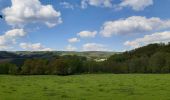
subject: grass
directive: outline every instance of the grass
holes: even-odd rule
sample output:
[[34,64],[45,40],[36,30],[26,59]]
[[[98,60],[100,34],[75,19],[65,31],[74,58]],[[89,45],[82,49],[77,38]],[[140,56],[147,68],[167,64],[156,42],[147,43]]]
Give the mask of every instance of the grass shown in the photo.
[[166,74],[152,74],[154,75],[148,74],[91,74],[87,75],[83,75],[63,76],[18,76],[0,75],[0,100],[170,100],[170,75]]

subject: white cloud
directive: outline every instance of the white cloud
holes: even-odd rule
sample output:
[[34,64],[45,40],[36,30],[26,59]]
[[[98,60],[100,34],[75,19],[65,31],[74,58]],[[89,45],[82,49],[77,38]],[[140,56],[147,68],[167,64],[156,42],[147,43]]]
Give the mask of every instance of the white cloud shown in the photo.
[[154,33],[150,35],[146,35],[142,38],[138,38],[132,41],[127,41],[123,44],[126,46],[129,46],[133,48],[135,48],[148,44],[153,43],[157,43],[164,42],[165,43],[170,42],[170,31],[166,31],[164,32],[160,32]]
[[35,44],[29,43],[20,43],[20,47],[25,50],[34,51],[53,51],[54,49],[44,47],[41,43],[33,43]]
[[26,35],[27,33],[22,29],[12,29],[14,30],[10,30],[5,33],[5,34],[0,36],[0,50],[5,50],[13,47],[10,46],[14,44],[15,44],[17,39]]
[[116,9],[123,9],[125,7],[129,7],[136,11],[140,11],[145,9],[147,7],[153,5],[153,0],[120,0],[122,1],[118,4],[113,4],[113,0],[81,0],[81,8],[85,9],[86,8],[89,6],[87,5],[99,7],[104,7],[111,8],[116,7]]
[[90,31],[82,31],[78,33],[77,34],[77,35],[83,38],[86,38],[91,37],[92,38],[96,36],[97,32],[98,31],[92,31],[94,32]]
[[88,5],[92,6],[101,7],[112,7],[112,0],[82,0],[81,3],[81,7],[84,8],[82,9],[87,8]]
[[55,10],[52,6],[53,5],[42,5],[40,1],[38,0],[11,0],[12,2],[12,6],[10,7],[8,7],[3,10],[3,14],[5,15],[5,19],[9,25],[15,26],[24,26],[25,24],[32,23],[43,23],[50,27],[52,27],[58,24],[62,23],[61,16],[60,18],[61,14],[60,12]]
[[80,39],[76,38],[75,38],[68,39],[68,42],[71,43],[75,43],[80,41]]
[[69,9],[74,9],[74,6],[68,2],[62,2],[59,4],[65,8],[69,8],[67,9],[71,8]]
[[84,44],[83,47],[83,51],[108,51],[108,50],[105,45],[101,44],[93,43],[86,43],[88,44]]
[[119,6],[122,10],[123,7],[130,7],[134,10],[137,11],[144,10],[144,8],[149,7],[147,6],[153,5],[153,0],[122,0],[122,1],[119,5]]
[[133,17],[129,17],[125,19],[123,19],[112,21],[105,22],[101,29],[100,33],[105,37],[111,37],[112,35],[121,34],[125,34],[140,33],[149,32],[155,30],[160,30],[168,28],[170,28],[170,20],[161,20],[161,19],[156,17],[148,18],[140,16],[131,16]]
[[77,49],[77,48],[71,45],[69,45],[65,48],[67,52],[68,51],[76,51]]

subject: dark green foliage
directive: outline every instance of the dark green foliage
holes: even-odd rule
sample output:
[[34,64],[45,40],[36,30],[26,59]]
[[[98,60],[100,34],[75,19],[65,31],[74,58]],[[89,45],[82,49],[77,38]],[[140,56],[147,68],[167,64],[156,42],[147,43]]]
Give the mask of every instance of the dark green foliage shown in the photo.
[[5,63],[0,63],[0,74],[16,74],[17,73],[17,69],[16,65],[9,63],[7,63],[3,62]]
[[68,75],[76,73],[80,73],[82,70],[81,68],[84,60],[87,60],[83,57],[75,56],[61,56],[63,57],[52,59],[53,60],[41,59],[29,59],[25,61],[22,67],[22,69],[21,74],[32,75],[32,74],[35,75],[49,74],[58,75]]
[[48,65],[48,61],[44,59],[29,59],[25,61],[23,67],[22,65],[22,69],[21,74],[30,74],[33,75],[31,74],[35,75],[37,74],[38,75],[45,74],[45,67],[49,66]]
[[141,47],[137,49],[131,51],[125,52],[121,54],[117,54],[110,57],[108,59],[106,62],[107,64],[107,68],[111,68],[109,69],[112,70],[113,73],[169,73],[170,71],[170,43],[168,44],[164,44],[160,43],[162,44],[151,44],[147,46]]
[[0,74],[8,74],[9,66],[9,64],[7,63],[1,63],[0,66]]
[[8,73],[13,75],[18,73],[18,69],[16,65],[13,64],[9,66],[9,68]]
[[[156,53],[155,54],[151,56],[149,66],[151,66],[152,72],[157,73],[159,73],[163,71],[163,67],[165,66],[166,62],[166,57],[165,59],[166,55],[167,54],[160,52]],[[165,69],[164,70],[165,72]]]

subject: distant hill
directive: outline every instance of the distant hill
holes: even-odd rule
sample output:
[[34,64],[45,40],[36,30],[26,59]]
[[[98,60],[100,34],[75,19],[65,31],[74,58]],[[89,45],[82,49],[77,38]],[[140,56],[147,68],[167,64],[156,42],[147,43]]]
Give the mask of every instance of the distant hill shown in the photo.
[[2,51],[0,51],[0,59],[11,58],[18,58],[20,56],[12,52]]
[[62,55],[73,55],[84,56],[88,58],[89,59],[93,59],[102,58],[100,59],[104,58],[107,58],[112,55],[117,54],[116,52],[112,52],[98,51],[93,51],[79,52],[63,52],[65,51],[59,53]]
[[135,49],[127,52],[122,53],[122,55],[127,55],[127,54],[132,57],[137,57],[148,56],[149,57],[155,54],[156,53],[161,52],[166,53],[170,53],[170,43],[166,44],[162,43],[158,44],[154,43],[156,44],[151,44],[138,48]]
[[[0,74],[9,74],[9,73],[29,75],[67,75],[85,73],[170,73],[170,43],[166,43],[166,44],[161,43],[159,44],[151,44],[129,51],[127,51],[122,53],[108,52],[96,51],[80,52],[62,51],[42,52],[44,51],[37,52],[23,51],[11,52],[1,51],[0,54]],[[36,59],[31,59],[34,58]],[[41,59],[44,58],[46,59]]]
[[33,51],[35,52],[27,51],[18,51],[14,52],[0,51],[0,60],[9,59],[17,59],[32,58],[51,58],[57,56],[72,55],[83,56],[88,58],[89,59],[103,58],[107,58],[112,55],[117,54],[116,52],[112,52],[98,51],[90,51],[82,52],[66,51]]

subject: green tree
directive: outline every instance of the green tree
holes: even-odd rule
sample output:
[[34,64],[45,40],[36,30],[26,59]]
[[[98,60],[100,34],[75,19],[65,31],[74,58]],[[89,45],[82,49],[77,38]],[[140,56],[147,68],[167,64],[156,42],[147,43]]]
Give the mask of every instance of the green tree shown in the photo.
[[[149,64],[149,66],[153,73],[158,73],[162,72],[162,68],[165,66],[166,62],[165,57],[165,53],[161,52],[159,52],[155,53],[155,54],[151,56]],[[165,69],[164,70],[165,72]]]
[[0,74],[8,74],[10,64],[8,63],[1,63],[0,66]]
[[0,74],[16,74],[17,72],[17,66],[14,64],[6,62],[2,63],[0,63]]
[[14,74],[12,75],[17,74],[18,74],[18,67],[16,65],[12,64],[10,64],[8,72],[10,74]]

